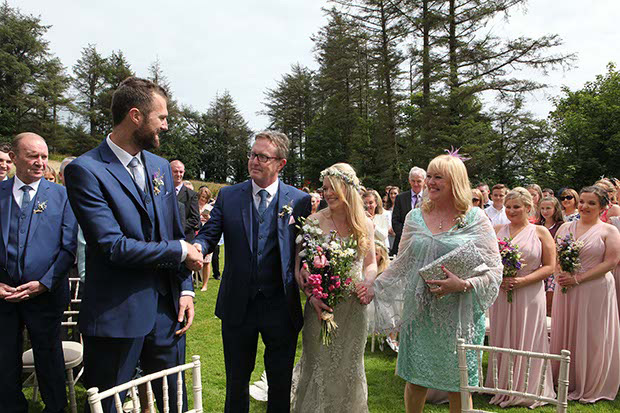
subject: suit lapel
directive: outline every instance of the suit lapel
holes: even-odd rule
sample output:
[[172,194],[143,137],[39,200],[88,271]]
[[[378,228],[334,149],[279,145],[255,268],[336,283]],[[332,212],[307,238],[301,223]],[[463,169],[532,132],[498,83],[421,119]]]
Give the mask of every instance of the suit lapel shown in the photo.
[[[3,185],[0,191],[0,211],[2,212],[0,215],[0,226],[2,230],[2,238],[6,252],[7,248],[9,231],[11,209],[12,203],[12,190],[13,186],[14,178],[11,178],[7,183]],[[6,263],[6,256],[5,261]]]
[[[33,202],[30,226],[28,233],[27,240],[26,244],[28,245],[34,235],[42,217],[45,213],[46,209],[51,207],[48,203],[49,191],[51,184],[46,180],[43,177],[40,181],[38,190],[32,202]],[[37,208],[41,208],[41,212],[36,212]]]
[[165,191],[165,188],[160,188],[160,194],[156,194],[153,187],[153,177],[158,173],[161,177],[163,173],[160,169],[155,169],[154,157],[150,152],[142,151],[146,172],[146,186],[148,191],[152,194],[154,211],[159,224],[158,227],[161,239],[168,239],[164,234],[164,227],[163,223],[165,222],[163,215],[163,206],[161,202],[163,195],[161,191]]
[[282,273],[283,280],[286,286],[285,277],[287,273],[287,263],[289,262],[290,254],[290,246],[287,237],[287,231],[289,224],[289,218],[292,214],[281,214],[285,205],[288,205],[292,207],[292,199],[291,199],[289,187],[280,181],[278,192],[279,192],[277,208],[275,212],[277,221],[278,237],[278,242],[280,253]]
[[253,206],[252,189],[251,180],[248,180],[246,185],[241,188],[241,210],[242,220],[245,231],[247,241],[248,241],[250,252],[253,253],[252,238],[252,204]]
[[131,176],[122,164],[118,158],[112,151],[105,140],[99,147],[99,150],[102,160],[107,163],[106,168],[131,195],[135,202],[142,210],[144,214],[148,216],[141,197],[138,192],[138,189]]

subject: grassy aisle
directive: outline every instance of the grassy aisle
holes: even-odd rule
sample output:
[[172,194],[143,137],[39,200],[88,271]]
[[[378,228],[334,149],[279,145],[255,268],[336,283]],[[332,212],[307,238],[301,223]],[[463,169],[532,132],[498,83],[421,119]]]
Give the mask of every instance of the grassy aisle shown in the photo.
[[[187,360],[191,362],[191,356],[197,354],[201,356],[202,367],[203,405],[205,412],[218,413],[223,411],[225,396],[225,373],[221,334],[221,321],[214,316],[215,303],[220,282],[215,280],[209,280],[207,292],[196,291],[196,318],[187,338]],[[365,358],[369,397],[369,409],[371,413],[381,413],[404,412],[403,397],[404,381],[393,374],[397,356],[386,345],[383,353],[378,348],[371,354],[369,341]],[[582,405],[570,402],[569,412],[589,413],[620,412],[620,397],[613,402],[600,402],[594,405]],[[531,410],[523,408],[502,409],[488,405],[489,396],[475,396],[474,407],[496,412],[519,413],[531,412]],[[264,347],[259,339],[259,349],[252,381],[258,380],[264,368],[263,357]],[[77,387],[79,412],[83,412],[85,397],[85,391],[80,381]],[[266,403],[251,400],[250,412],[266,412]],[[447,405],[437,406],[427,405],[425,412],[448,412]],[[43,406],[39,397],[39,402],[35,404],[30,403],[30,412],[42,412]],[[544,413],[551,413],[555,410],[550,407],[543,407],[534,411]],[[186,376],[187,386],[191,393],[191,373]],[[297,349],[297,360],[301,354],[301,335]],[[30,401],[31,390],[29,389],[24,391]],[[220,261],[224,262],[223,253]]]

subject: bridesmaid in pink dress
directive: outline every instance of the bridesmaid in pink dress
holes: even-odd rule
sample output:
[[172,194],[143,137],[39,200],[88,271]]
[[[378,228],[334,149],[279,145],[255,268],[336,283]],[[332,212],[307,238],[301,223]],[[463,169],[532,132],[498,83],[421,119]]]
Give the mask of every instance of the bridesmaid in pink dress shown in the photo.
[[[573,275],[561,271],[558,264],[556,271],[557,287],[553,302],[551,336],[551,352],[559,354],[562,349],[568,349],[571,353],[569,376],[569,400],[577,400],[583,403],[593,403],[601,399],[614,400],[620,387],[620,328],[614,279],[611,272],[616,266],[620,257],[620,233],[614,226],[602,222],[599,217],[609,201],[605,192],[599,187],[593,186],[582,189],[579,202],[580,220],[564,224],[558,231],[556,238],[564,237],[571,233],[575,239],[585,242],[580,254],[581,268]],[[554,376],[557,377],[559,363],[553,363]],[[565,294],[560,291],[563,287],[569,288]]]
[[[556,258],[555,245],[550,233],[542,226],[529,223],[528,215],[533,206],[532,197],[526,189],[518,187],[508,193],[504,202],[507,216],[511,223],[495,227],[499,239],[512,238],[512,243],[518,246],[522,256],[521,261],[524,265],[514,278],[507,278],[502,282],[500,294],[490,309],[490,327],[489,344],[492,346],[544,353],[549,353],[549,343],[546,322],[546,298],[544,281],[553,271]],[[495,395],[489,403],[503,407],[518,406],[537,407],[538,403],[513,396]],[[519,357],[514,360],[513,382],[516,391],[525,391],[526,359]],[[498,388],[508,389],[509,367],[508,357],[498,357]],[[542,361],[531,364],[527,392],[537,393],[538,385],[542,372]],[[548,364],[543,395],[551,398],[555,397],[550,367]],[[486,382],[486,387],[493,387],[493,361],[489,360]],[[512,302],[507,302],[507,291],[512,291]]]

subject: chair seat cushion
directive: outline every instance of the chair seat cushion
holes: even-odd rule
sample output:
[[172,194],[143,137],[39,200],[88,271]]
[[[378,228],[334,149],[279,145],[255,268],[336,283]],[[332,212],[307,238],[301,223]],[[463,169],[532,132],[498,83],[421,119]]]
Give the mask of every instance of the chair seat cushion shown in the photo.
[[[83,347],[80,343],[72,341],[63,341],[62,343],[65,366],[69,368],[77,366],[82,360],[83,354]],[[33,351],[34,350],[30,349],[23,353],[22,360],[24,370],[25,369],[34,369],[34,358]]]

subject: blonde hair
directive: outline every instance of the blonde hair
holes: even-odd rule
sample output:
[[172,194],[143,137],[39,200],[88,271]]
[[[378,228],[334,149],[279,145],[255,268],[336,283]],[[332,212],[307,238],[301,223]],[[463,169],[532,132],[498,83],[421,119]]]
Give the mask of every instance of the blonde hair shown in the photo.
[[357,189],[361,185],[354,169],[348,163],[337,163],[326,169],[321,172],[321,176],[329,181],[333,189],[344,204],[346,210],[345,214],[347,223],[352,230],[352,234],[358,245],[358,252],[365,254],[370,248],[370,244],[367,223],[367,217],[363,205],[363,201]]
[[371,190],[366,190],[363,194],[362,199],[366,198],[371,196],[374,197],[376,205],[377,205],[375,209],[375,214],[383,214],[384,211],[383,204],[382,200],[379,194],[376,190],[370,189]]
[[504,205],[510,200],[516,200],[520,202],[527,208],[531,211],[534,206],[533,198],[532,197],[528,190],[522,187],[516,187],[511,190],[507,194],[504,199]]
[[483,206],[483,197],[482,193],[479,189],[475,188],[474,188],[471,190],[472,194],[472,206],[473,204],[473,198],[475,197],[479,199],[479,201],[478,201],[480,205],[479,206],[481,209]]
[[384,272],[387,268],[390,262],[387,249],[384,243],[380,241],[376,240],[375,243],[375,249],[379,252],[381,257],[380,262],[377,262],[377,274],[379,275]]
[[[451,184],[451,189],[455,207],[462,215],[466,213],[472,205],[472,198],[471,185],[468,177],[467,170],[463,162],[457,157],[450,155],[439,155],[432,160],[429,164],[427,170],[429,174],[433,171],[437,171],[443,176],[449,180]],[[424,212],[429,212],[435,208],[434,202],[429,199],[425,196],[422,208]]]

